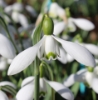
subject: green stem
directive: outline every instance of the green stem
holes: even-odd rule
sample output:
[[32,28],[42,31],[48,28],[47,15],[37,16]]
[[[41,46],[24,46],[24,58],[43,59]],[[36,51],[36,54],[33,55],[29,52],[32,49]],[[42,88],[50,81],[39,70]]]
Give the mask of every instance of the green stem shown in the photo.
[[21,38],[19,34],[20,34],[14,21],[9,15],[3,12],[5,15],[9,17],[14,26],[16,30],[17,36],[19,37],[19,41],[21,45],[21,49],[24,50],[23,43]]
[[7,34],[14,47],[16,51],[16,55],[17,54],[19,53],[17,48],[9,32],[8,27],[6,31],[7,31]]
[[52,0],[52,2],[56,2],[56,0]]
[[34,62],[35,71],[34,69],[35,72],[35,89],[34,96],[34,100],[39,100],[39,72],[38,59],[36,57],[36,59]]

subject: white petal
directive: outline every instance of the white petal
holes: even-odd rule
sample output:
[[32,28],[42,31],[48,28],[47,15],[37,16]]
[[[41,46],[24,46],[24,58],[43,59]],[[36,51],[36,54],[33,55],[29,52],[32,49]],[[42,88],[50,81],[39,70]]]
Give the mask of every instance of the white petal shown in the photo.
[[94,78],[92,82],[92,86],[91,86],[93,90],[97,93],[98,93],[98,78]]
[[13,6],[13,10],[15,11],[22,12],[23,10],[23,4],[21,3],[14,3]]
[[93,23],[86,19],[80,18],[74,19],[73,17],[73,22],[80,28],[86,31],[89,31],[94,29],[95,27]]
[[8,71],[8,75],[12,75],[16,74],[20,72],[29,66],[34,60],[37,54],[39,48],[41,44],[44,39],[44,36],[43,39],[42,39],[35,45],[34,46],[27,49],[22,52],[15,57],[10,66]]
[[40,92],[46,92],[47,91],[46,86],[45,80],[42,78],[40,78]]
[[[49,60],[52,59],[50,58],[55,59],[56,59],[59,54],[59,48],[58,50],[59,46],[56,40],[50,35],[51,36],[47,36],[45,39],[45,51],[46,57],[47,55]],[[48,56],[48,54],[51,53],[55,55],[55,57],[53,58],[53,56],[51,55]]]
[[3,57],[7,58],[12,59],[15,57],[15,50],[12,44],[4,35],[0,34],[0,53]]
[[33,24],[31,24],[27,27],[22,27],[18,28],[18,31],[21,33],[26,31],[30,33],[34,28],[36,26]]
[[34,84],[31,83],[21,88],[16,95],[16,99],[19,100],[33,100],[33,98],[34,92],[33,94],[34,90]]
[[67,58],[68,62],[71,62],[75,59],[68,54],[67,55]]
[[76,82],[85,82],[85,75],[87,71],[88,70],[84,69],[79,71],[75,74],[71,74],[68,78],[64,80],[63,84],[67,87],[69,87],[75,83]]
[[12,5],[8,5],[10,6],[5,7],[4,11],[8,14],[11,14],[12,12],[12,8],[13,10]]
[[31,76],[26,78],[22,81],[21,87],[22,87],[32,82],[33,82],[34,78],[35,77]]
[[92,82],[94,77],[94,74],[91,72],[87,72],[85,76],[86,81],[89,85],[91,87],[92,86]]
[[37,16],[37,14],[33,7],[32,7],[28,5],[27,4],[26,9],[29,13],[30,12],[31,15],[35,17]]
[[27,18],[22,14],[20,14],[18,15],[19,23],[24,27],[28,27],[29,25]]
[[65,28],[65,22],[60,22],[54,25],[54,30],[53,34],[55,35],[59,35]]
[[7,4],[3,1],[5,0],[0,0],[0,7],[3,8],[7,6]]
[[62,48],[60,48],[60,57],[57,58],[61,63],[66,64],[67,62],[67,55],[64,49]]
[[98,56],[98,46],[97,46],[93,44],[84,44],[84,45],[93,55]]
[[3,57],[0,57],[0,70],[2,71],[6,69],[7,67],[7,59]]
[[10,86],[14,88],[16,88],[16,87],[13,83],[6,81],[2,81],[4,82],[0,82],[0,86],[6,86],[6,85]]
[[75,59],[82,64],[85,64],[83,65],[94,67],[96,65],[95,62],[95,61],[91,53],[84,47],[76,43],[65,41],[64,40],[57,37],[53,36],[57,41],[61,43],[63,48],[64,48],[67,53],[69,53],[69,55],[73,57]]
[[74,97],[71,91],[66,87],[62,84],[60,83],[49,81],[44,80],[52,87],[52,88],[64,98],[70,100],[74,100]]
[[0,90],[0,100],[9,100],[7,96],[4,92]]
[[98,59],[95,59],[96,64],[98,64]]
[[71,18],[69,18],[68,21],[68,26],[65,28],[68,28],[68,31],[71,32],[75,32],[76,31],[76,27],[74,23],[73,23]]

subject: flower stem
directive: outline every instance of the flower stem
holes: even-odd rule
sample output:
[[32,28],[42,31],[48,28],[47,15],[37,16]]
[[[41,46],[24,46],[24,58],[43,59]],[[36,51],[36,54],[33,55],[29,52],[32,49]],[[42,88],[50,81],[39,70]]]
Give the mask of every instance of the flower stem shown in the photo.
[[39,71],[38,60],[37,57],[35,61],[34,62],[35,71],[34,69],[35,73],[35,85],[34,83],[35,87],[34,98],[34,100],[39,100]]
[[16,30],[17,36],[19,37],[19,41],[21,45],[21,49],[24,50],[23,43],[21,38],[19,34],[20,34],[14,21],[9,15],[4,12],[3,12],[5,15],[9,17],[14,26]]
[[19,53],[17,48],[9,32],[8,28],[6,28],[7,30],[6,29],[7,33],[7,34],[14,47],[16,51],[16,55],[17,54]]

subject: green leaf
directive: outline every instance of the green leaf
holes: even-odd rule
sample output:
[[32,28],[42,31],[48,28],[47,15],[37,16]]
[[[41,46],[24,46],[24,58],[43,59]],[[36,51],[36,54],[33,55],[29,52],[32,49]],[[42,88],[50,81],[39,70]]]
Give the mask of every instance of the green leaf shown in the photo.
[[78,83],[76,83],[71,87],[71,91],[72,91],[75,97],[76,97],[77,94],[79,90],[80,83],[76,82]]
[[42,27],[44,16],[43,17],[41,23],[34,29],[32,39],[33,45],[37,43],[40,39],[41,37]]
[[92,96],[93,100],[97,100],[96,95],[96,94],[92,89]]

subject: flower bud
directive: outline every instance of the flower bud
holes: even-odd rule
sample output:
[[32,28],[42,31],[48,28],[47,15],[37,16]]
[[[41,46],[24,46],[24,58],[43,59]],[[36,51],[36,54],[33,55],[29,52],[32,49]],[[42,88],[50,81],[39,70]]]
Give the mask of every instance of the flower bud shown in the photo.
[[42,28],[45,35],[52,35],[54,28],[54,24],[51,18],[46,15],[45,16],[43,22],[43,24]]

